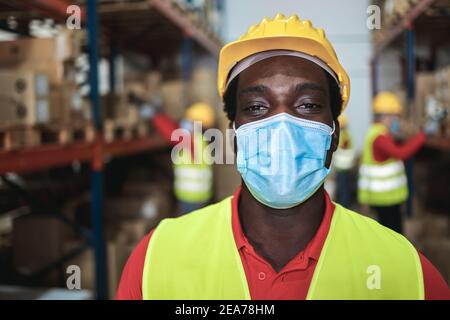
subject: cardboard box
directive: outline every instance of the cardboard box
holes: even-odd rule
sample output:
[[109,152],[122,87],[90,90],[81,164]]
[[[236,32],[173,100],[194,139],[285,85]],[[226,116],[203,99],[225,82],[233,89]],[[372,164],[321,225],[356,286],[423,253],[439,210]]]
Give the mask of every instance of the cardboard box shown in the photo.
[[216,83],[216,76],[215,72],[211,68],[204,66],[206,67],[198,67],[193,70],[191,83],[189,83],[190,87],[189,91],[190,97],[190,101],[194,102],[198,102],[198,101],[207,103],[213,106],[217,105],[219,102],[219,97],[217,92]]
[[105,216],[107,220],[112,221],[119,219],[127,219],[141,218],[149,220],[155,220],[161,215],[171,215],[166,211],[167,203],[156,195],[152,195],[142,196],[136,195],[134,196],[127,196],[113,197],[105,199]]
[[53,38],[20,38],[12,41],[2,41],[0,47],[0,67],[5,68],[16,68],[22,64],[28,62],[35,62],[55,60],[63,60],[58,58],[58,54],[57,41]]
[[0,42],[0,68],[9,70],[13,72],[34,72],[47,74],[51,84],[60,84],[64,80],[65,74],[65,69],[70,69],[70,64],[64,63],[69,59],[74,59],[81,51],[81,45],[74,45],[77,37],[68,35],[73,33],[66,31],[53,38],[23,38],[12,41],[4,41]]
[[146,92],[146,94],[150,97],[154,95],[159,94],[161,90],[162,76],[161,72],[157,71],[148,71],[144,76],[144,84]]
[[77,84],[66,80],[63,84],[56,86],[51,86],[50,95],[50,112],[49,121],[65,124],[89,120],[85,117],[85,111],[83,108],[83,100]]
[[120,94],[110,94],[103,96],[101,101],[102,105],[103,117],[105,119],[112,120],[114,124],[118,124],[126,126],[132,126],[136,125],[139,121],[139,108],[135,105],[129,103],[127,95],[129,91],[125,91],[124,93]]
[[0,109],[0,125],[32,125],[49,121],[50,117],[48,76],[43,73],[23,72],[0,71],[0,95],[2,102],[2,106]]
[[23,64],[30,64],[53,61],[63,61],[77,57],[81,52],[81,47],[84,37],[84,32],[80,30],[76,30],[62,29],[55,37],[49,38],[34,38],[30,37],[26,38],[21,38],[10,41],[2,41],[0,47],[0,68],[16,68]]
[[[36,215],[27,215],[14,219],[13,226],[12,248],[13,252],[13,267],[18,273],[26,275],[35,272],[62,257],[63,253],[63,249],[62,245],[65,240],[72,235],[68,227],[55,217]],[[58,271],[50,273],[42,280],[43,284],[52,285],[56,285],[58,280]]]

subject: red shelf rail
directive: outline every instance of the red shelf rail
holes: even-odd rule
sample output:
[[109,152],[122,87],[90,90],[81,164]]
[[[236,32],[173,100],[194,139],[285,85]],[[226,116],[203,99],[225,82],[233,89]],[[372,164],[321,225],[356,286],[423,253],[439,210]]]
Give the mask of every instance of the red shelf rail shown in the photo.
[[[118,140],[110,143],[106,143],[101,139],[97,139],[92,143],[77,143],[66,145],[48,145],[18,150],[8,151],[0,151],[0,176],[9,172],[26,173],[56,167],[69,165],[76,161],[83,162],[94,161],[97,155],[102,160],[109,156],[122,156],[135,154],[169,146],[162,137],[156,135],[147,137],[127,140]],[[100,152],[96,154],[96,149]]]

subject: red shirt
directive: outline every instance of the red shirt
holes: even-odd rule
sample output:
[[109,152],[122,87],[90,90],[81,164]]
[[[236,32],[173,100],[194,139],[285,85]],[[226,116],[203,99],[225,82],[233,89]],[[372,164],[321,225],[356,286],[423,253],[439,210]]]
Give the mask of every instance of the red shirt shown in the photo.
[[411,157],[421,148],[425,141],[425,133],[419,133],[414,137],[409,140],[405,143],[401,145],[396,144],[396,143],[390,135],[381,135],[377,137],[374,141],[373,146],[373,151],[374,159],[379,162],[382,162],[390,158],[395,158],[399,160],[405,160]]
[[[240,187],[234,194],[232,202],[232,227],[234,236],[242,261],[246,275],[251,298],[256,300],[263,299],[278,299],[305,300],[313,274],[329,229],[335,206],[327,194],[325,198],[326,206],[325,212],[322,222],[315,235],[305,248],[294,257],[278,274],[267,261],[255,252],[242,230],[238,214],[238,201],[240,193]],[[153,231],[151,231],[139,244],[130,257],[123,271],[120,283],[116,295],[116,299],[142,299],[142,276],[145,257],[149,240]],[[426,300],[437,299],[450,299],[450,292],[444,280],[436,269],[421,253],[420,258],[424,275],[425,291]]]

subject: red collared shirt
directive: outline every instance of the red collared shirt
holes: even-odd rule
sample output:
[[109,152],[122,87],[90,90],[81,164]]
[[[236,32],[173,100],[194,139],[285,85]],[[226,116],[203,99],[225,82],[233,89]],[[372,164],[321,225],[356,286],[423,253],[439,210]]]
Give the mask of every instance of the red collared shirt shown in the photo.
[[[320,226],[315,235],[305,248],[300,252],[277,273],[266,260],[255,252],[242,230],[238,214],[238,201],[240,193],[240,187],[234,194],[232,202],[232,225],[235,241],[240,254],[246,275],[251,298],[255,300],[270,299],[281,299],[302,300],[306,298],[310,283],[318,260],[329,229],[335,206],[327,194],[325,198],[326,203],[324,216]],[[130,257],[123,271],[120,283],[116,295],[116,299],[142,299],[142,275],[147,247],[153,231],[151,231],[139,244]],[[436,269],[421,253],[420,258],[424,275],[425,291],[426,300],[439,299],[450,299],[450,291],[442,277]]]

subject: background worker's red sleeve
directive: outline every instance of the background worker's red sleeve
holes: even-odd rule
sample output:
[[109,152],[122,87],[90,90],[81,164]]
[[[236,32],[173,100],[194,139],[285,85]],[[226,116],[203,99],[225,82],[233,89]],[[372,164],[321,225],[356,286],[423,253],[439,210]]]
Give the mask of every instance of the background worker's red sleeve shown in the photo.
[[401,145],[396,144],[390,135],[381,135],[374,140],[373,147],[373,151],[374,159],[379,162],[385,161],[390,158],[395,158],[401,160],[406,160],[412,156],[421,148],[425,141],[425,133],[420,133]]
[[171,144],[175,145],[178,141],[171,141],[171,136],[173,131],[179,128],[178,124],[166,115],[163,113],[157,113],[151,120],[153,125],[158,132],[166,139],[169,144]]
[[154,230],[153,230],[145,237],[144,237],[134,250],[128,259],[123,271],[121,277],[115,298],[117,300],[142,300],[142,277],[144,266],[146,253],[149,241],[152,234]]
[[[142,300],[142,277],[144,266],[145,258],[149,241],[154,230],[152,230],[137,246],[129,258],[124,268],[116,295],[115,300]],[[450,300],[450,291],[445,281],[437,270],[426,257],[419,253],[422,269],[424,279],[425,297],[426,300]]]

